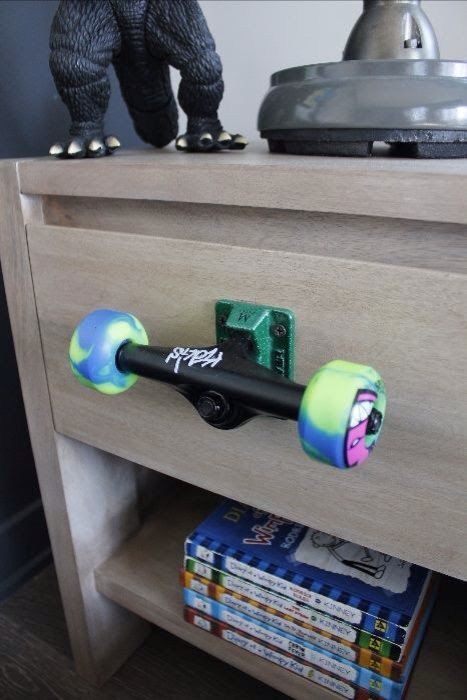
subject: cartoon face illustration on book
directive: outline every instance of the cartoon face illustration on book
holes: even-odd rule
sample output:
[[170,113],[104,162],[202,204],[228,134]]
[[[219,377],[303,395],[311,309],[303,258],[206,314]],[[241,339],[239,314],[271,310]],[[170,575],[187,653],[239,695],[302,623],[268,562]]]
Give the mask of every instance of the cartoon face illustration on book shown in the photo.
[[406,562],[328,534],[308,528],[303,538],[294,553],[294,559],[298,562],[311,565],[327,571],[354,577],[365,583],[375,587],[380,587],[392,593],[402,593],[406,590],[410,573],[410,565]]

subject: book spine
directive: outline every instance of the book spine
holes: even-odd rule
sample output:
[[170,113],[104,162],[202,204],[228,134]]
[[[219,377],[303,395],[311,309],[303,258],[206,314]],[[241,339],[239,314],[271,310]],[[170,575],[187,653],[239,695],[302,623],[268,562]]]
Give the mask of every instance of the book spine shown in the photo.
[[[406,634],[406,630],[390,622],[368,614],[358,608],[342,602],[330,597],[303,587],[283,577],[239,560],[237,558],[219,553],[187,538],[185,545],[185,553],[194,558],[206,562],[214,567],[268,589],[338,619],[342,620],[382,639],[386,639],[398,643],[403,643]],[[372,650],[380,653],[379,649]]]
[[[290,655],[280,652],[272,647],[244,633],[186,606],[184,610],[184,616],[186,621],[243,649],[328,689],[350,700],[370,700],[370,696],[368,692],[320,671],[308,664],[302,662]],[[371,700],[378,700],[377,694],[371,694]]]
[[302,662],[308,663],[347,682],[373,692],[377,691],[381,698],[388,700],[401,697],[403,686],[373,673],[367,669],[346,661],[330,653],[266,624],[206,597],[198,594],[188,589],[184,589],[184,600],[185,604],[240,631],[290,654]]
[[313,627],[340,639],[366,649],[371,653],[395,661],[399,661],[403,653],[402,647],[389,641],[357,629],[350,625],[320,612],[298,602],[285,597],[281,594],[277,594],[254,583],[222,571],[190,557],[185,557],[185,566],[188,571],[212,581],[237,594],[244,596],[293,618],[298,622],[305,624],[309,624]]
[[257,620],[277,628],[283,632],[327,651],[345,660],[371,670],[375,673],[399,682],[402,672],[402,666],[349,642],[345,642],[322,631],[300,622],[296,622],[276,609],[230,591],[222,586],[187,571],[182,571],[180,581],[182,586],[194,592],[208,597],[239,612],[246,614]]
[[326,637],[309,627],[305,627],[286,617],[282,617],[280,612],[272,608],[263,606],[244,596],[238,597],[221,586],[213,583],[209,585],[204,584],[201,579],[195,577],[191,574],[185,573],[183,583],[186,588],[211,598],[233,609],[253,617],[263,622],[277,627],[286,633],[292,634],[301,639],[321,647],[351,662],[358,662],[360,648],[345,644],[330,637]]

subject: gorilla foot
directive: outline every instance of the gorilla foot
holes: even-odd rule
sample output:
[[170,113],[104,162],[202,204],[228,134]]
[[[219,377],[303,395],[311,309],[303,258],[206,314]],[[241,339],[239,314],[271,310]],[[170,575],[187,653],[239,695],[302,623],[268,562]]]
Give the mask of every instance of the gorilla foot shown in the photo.
[[94,135],[91,137],[75,136],[71,138],[65,143],[56,142],[49,148],[49,155],[54,157],[63,159],[96,158],[110,155],[121,146],[120,142],[115,136],[111,135],[104,137],[103,135],[99,136]]
[[210,152],[224,150],[243,150],[248,144],[248,140],[243,136],[239,134],[232,134],[224,130],[220,122],[216,119],[199,119],[195,120],[189,120],[187,133],[177,137],[175,145],[177,150],[188,152]]

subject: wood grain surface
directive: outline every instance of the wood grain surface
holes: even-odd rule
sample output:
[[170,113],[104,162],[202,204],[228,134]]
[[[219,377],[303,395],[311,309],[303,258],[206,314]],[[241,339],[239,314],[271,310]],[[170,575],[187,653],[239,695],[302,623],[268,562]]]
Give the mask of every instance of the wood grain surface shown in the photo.
[[270,250],[285,251],[411,267],[463,273],[467,273],[467,229],[466,225],[400,219],[263,208],[139,200],[110,199],[63,196],[50,196],[43,199],[44,224],[168,237],[217,243],[227,242],[231,245]]
[[[466,496],[463,422],[457,419],[466,413],[465,343],[466,277],[458,274],[310,255],[149,236],[30,225],[28,237],[56,430],[176,477],[357,542],[458,577],[467,577],[465,504]],[[94,308],[108,307],[131,311],[145,324],[152,342],[162,345],[208,344],[214,341],[213,307],[216,299],[225,297],[288,307],[296,313],[296,376],[303,383],[322,363],[337,357],[377,367],[387,384],[389,410],[381,440],[370,460],[362,467],[344,472],[311,461],[300,451],[294,423],[262,418],[234,431],[217,431],[203,423],[186,401],[169,387],[143,379],[130,391],[113,399],[80,387],[69,371],[67,356],[69,337],[80,318]],[[435,527],[426,528],[427,514]]]
[[[102,453],[59,436],[57,445],[53,424],[26,239],[25,222],[42,220],[41,200],[20,197],[15,163],[5,162],[0,165],[0,253],[10,318],[28,425],[51,542],[59,577],[76,664],[81,673],[94,682],[102,682],[147,635],[147,626],[139,619],[105,600],[97,594],[91,573],[94,567],[109,555],[137,526],[135,477],[129,464],[116,457]],[[83,525],[93,521],[97,528],[93,534],[91,547],[82,539],[86,531]],[[86,493],[79,490],[90,473],[96,477],[96,482]],[[110,511],[102,510],[102,492],[109,490]],[[119,471],[126,473],[123,479],[114,482],[111,477]],[[110,516],[114,528],[109,531]]]
[[58,161],[46,158],[19,162],[22,193],[46,195],[67,195],[193,202],[355,214],[450,222],[467,223],[465,196],[467,185],[467,164],[464,159],[430,161],[384,158],[361,159],[347,158],[287,156],[267,153],[263,145],[244,153],[182,154],[168,150],[164,151],[145,150],[119,153],[111,158],[103,158],[96,161]]

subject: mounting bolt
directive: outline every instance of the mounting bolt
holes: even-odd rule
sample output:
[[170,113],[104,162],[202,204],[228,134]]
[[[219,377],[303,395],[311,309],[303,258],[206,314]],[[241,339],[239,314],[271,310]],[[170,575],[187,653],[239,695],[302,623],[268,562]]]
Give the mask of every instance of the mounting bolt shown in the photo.
[[276,324],[272,326],[271,325],[271,330],[272,334],[276,337],[283,337],[287,334],[287,330],[285,326],[282,324]]

